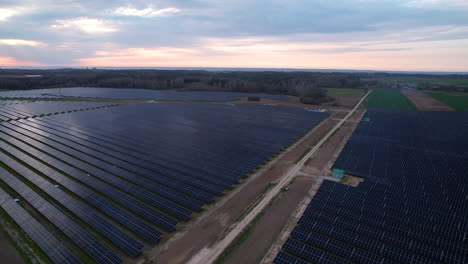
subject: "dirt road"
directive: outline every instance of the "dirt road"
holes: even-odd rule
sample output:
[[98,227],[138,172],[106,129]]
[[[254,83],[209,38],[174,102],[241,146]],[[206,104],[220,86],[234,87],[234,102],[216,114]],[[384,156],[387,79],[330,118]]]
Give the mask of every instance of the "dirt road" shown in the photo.
[[309,177],[295,177],[292,183],[287,186],[288,190],[281,193],[265,211],[265,213],[257,223],[253,227],[250,235],[226,262],[226,264],[249,263],[259,263],[290,218],[295,212],[297,207],[306,196],[312,186],[319,183],[318,179],[313,179]]
[[257,200],[268,187],[270,183],[276,181],[282,176],[287,173],[287,171],[310,147],[314,145],[332,128],[335,123],[334,118],[342,118],[347,113],[343,112],[339,112],[331,116],[316,127],[307,135],[294,146],[275,161],[267,166],[257,177],[235,189],[235,193],[230,197],[224,197],[222,201],[216,205],[218,207],[210,209],[197,219],[184,231],[178,233],[171,240],[156,248],[154,252],[150,252],[148,262],[153,263],[186,263],[194,254],[220,237],[226,229],[230,226],[245,212],[247,208]]
[[321,146],[325,142],[332,136],[335,131],[339,129],[358,108],[365,99],[372,91],[371,89],[365,96],[364,95],[355,107],[334,127],[298,162],[288,170],[287,174],[282,177],[275,186],[268,191],[255,206],[241,221],[237,222],[223,238],[212,246],[204,248],[193,257],[188,263],[193,264],[202,264],[213,263],[224,250],[256,216],[258,214],[264,210],[264,209],[276,195],[278,195],[283,188],[293,179],[306,162]]
[[302,170],[303,172],[314,175],[321,175],[326,176],[331,175],[332,166],[339,154],[365,112],[364,108],[356,111],[353,116],[349,118],[335,134],[326,142],[322,146],[314,157],[307,161],[307,162]]

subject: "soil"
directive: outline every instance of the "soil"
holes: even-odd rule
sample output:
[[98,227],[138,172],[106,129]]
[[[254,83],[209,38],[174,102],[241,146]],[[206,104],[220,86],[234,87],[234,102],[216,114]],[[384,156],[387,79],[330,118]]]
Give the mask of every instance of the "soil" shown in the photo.
[[1,263],[16,264],[23,264],[27,263],[24,260],[15,248],[11,243],[10,241],[3,232],[0,232],[0,257]]
[[304,199],[313,185],[319,184],[318,180],[308,177],[295,177],[292,183],[288,185],[288,190],[281,193],[266,209],[264,214],[255,225],[252,232],[249,236],[225,263],[229,264],[246,263],[259,263],[277,237],[281,232],[291,216],[295,213],[296,209]]
[[453,110],[451,107],[441,102],[422,92],[414,89],[401,89],[402,93],[409,99],[414,103],[418,110],[427,111],[449,111]]
[[283,101],[264,99],[259,100],[261,101],[255,101],[241,100],[232,102],[232,103],[237,104],[260,104],[279,105],[295,107],[308,108],[330,109],[337,110],[349,110],[349,108],[348,107],[344,107],[327,105],[313,105],[300,103],[298,100]]
[[331,116],[320,124],[289,151],[280,156],[275,162],[265,168],[265,170],[256,176],[252,177],[250,181],[243,185],[238,187],[231,196],[225,197],[224,201],[220,202],[218,206],[207,212],[185,230],[163,245],[162,245],[149,254],[149,262],[154,263],[186,263],[192,256],[205,247],[218,240],[228,228],[245,213],[245,210],[252,204],[267,190],[271,183],[276,181],[283,176],[294,163],[308,150],[315,144],[333,127],[336,122],[331,119],[335,116]]
[[358,103],[358,101],[362,98],[359,96],[335,96],[333,97],[334,101],[332,101],[332,103],[337,105],[340,106],[352,107]]
[[323,181],[322,179],[316,179],[317,182],[313,184],[308,193],[306,194],[304,199],[298,204],[297,208],[288,221],[284,226],[284,227],[280,234],[275,241],[273,241],[270,249],[265,255],[263,259],[257,263],[267,264],[271,264],[283,245],[289,237],[292,231],[312,200]]

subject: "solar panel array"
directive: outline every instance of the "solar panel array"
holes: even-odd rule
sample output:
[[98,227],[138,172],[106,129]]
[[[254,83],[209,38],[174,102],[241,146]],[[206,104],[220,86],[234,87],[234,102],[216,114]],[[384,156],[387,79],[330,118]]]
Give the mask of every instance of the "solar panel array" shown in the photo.
[[110,99],[150,100],[171,101],[230,101],[237,100],[244,97],[255,96],[265,99],[288,101],[289,97],[285,95],[281,95],[254,93],[230,92],[191,91],[180,92],[161,90],[135,89],[111,88],[85,87],[73,87],[71,88],[62,88],[31,90],[24,90],[0,92],[0,98],[50,98],[73,97],[103,98]]
[[59,114],[68,112],[89,110],[101,108],[105,107],[109,107],[118,105],[114,103],[92,102],[71,102],[51,101],[34,101],[36,102],[28,101],[11,101],[0,101],[0,122],[22,119],[26,118],[46,115]]
[[[180,222],[189,220],[194,212],[200,212],[205,205],[214,201],[215,197],[220,195],[324,119],[327,114],[279,106],[200,104],[164,104],[132,104],[32,118],[13,120],[0,123],[0,163],[5,169],[0,169],[0,180],[8,187],[4,196],[0,191],[0,205],[17,222],[24,218],[35,218],[22,208],[27,206],[45,218],[32,223],[39,226],[46,220],[84,252],[99,263],[121,263],[123,254],[130,257],[139,255],[145,246],[159,241],[163,235],[175,230]],[[42,240],[31,230],[25,230],[55,263],[65,263],[60,258],[73,262],[75,258],[64,248],[51,249],[47,245],[60,238],[45,236]],[[20,199],[13,210],[6,210],[14,197]],[[51,231],[47,226],[36,231],[46,234]],[[51,102],[52,109],[56,102]]]
[[319,189],[278,256],[274,263],[301,263],[305,262],[320,263],[330,262],[381,263],[468,263],[468,137],[468,112],[429,112],[401,110],[370,109],[365,116],[369,121],[362,120],[333,166],[351,175],[361,176],[366,179],[356,187],[325,181]]

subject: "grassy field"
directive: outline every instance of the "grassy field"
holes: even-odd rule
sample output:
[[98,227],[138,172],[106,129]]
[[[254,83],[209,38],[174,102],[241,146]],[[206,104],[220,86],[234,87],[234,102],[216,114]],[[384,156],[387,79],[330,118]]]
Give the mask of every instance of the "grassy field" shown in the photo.
[[413,83],[444,83],[457,85],[468,86],[468,79],[459,79],[439,78],[428,78],[408,77],[400,77],[396,78],[389,78],[384,80],[391,81],[403,81]]
[[327,95],[332,97],[335,96],[358,96],[360,97],[364,95],[364,91],[363,89],[345,88],[326,88],[327,92]]
[[416,109],[415,105],[405,96],[398,89],[384,88],[375,89],[369,96],[366,102],[366,107],[371,108],[386,108],[407,109]]
[[438,92],[426,92],[426,93],[437,100],[450,106],[454,109],[457,110],[468,110],[468,93],[460,93]]

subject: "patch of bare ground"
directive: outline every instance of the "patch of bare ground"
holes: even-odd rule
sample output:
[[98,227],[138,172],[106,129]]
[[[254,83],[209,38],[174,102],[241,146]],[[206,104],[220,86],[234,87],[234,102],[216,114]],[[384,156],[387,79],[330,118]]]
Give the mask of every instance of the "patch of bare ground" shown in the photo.
[[225,263],[229,264],[246,263],[259,263],[274,241],[281,232],[283,228],[296,211],[296,209],[301,202],[307,195],[313,185],[319,184],[319,180],[308,177],[295,177],[293,181],[288,185],[287,190],[285,190],[277,196],[273,202],[266,208],[263,215],[255,224],[252,228],[252,230],[248,237],[240,246],[229,258]]
[[351,186],[356,187],[362,182],[364,181],[364,178],[350,175],[345,175],[344,179],[340,181],[340,183]]
[[[332,166],[335,161],[351,135],[358,123],[361,119],[365,112],[365,110],[357,110],[341,127],[341,128],[334,133],[320,148],[316,154],[308,161],[302,171],[307,174],[325,176],[331,175]],[[339,122],[339,119],[336,119],[336,122]]]
[[16,264],[22,264],[26,263],[24,260],[12,244],[11,242],[6,236],[3,232],[0,232],[0,259],[1,263]]
[[271,105],[280,105],[293,107],[310,108],[314,108],[327,109],[339,111],[340,110],[349,110],[349,108],[347,107],[327,105],[313,105],[300,103],[298,100],[283,101],[266,99],[262,99],[259,101],[249,101],[245,99],[241,100],[240,100],[232,102],[232,103],[237,104],[257,104],[266,105],[264,104]]
[[280,250],[282,246],[289,237],[293,229],[296,225],[319,188],[323,180],[321,179],[316,179],[316,182],[314,183],[306,194],[296,207],[294,212],[292,213],[292,217],[289,217],[289,220],[284,224],[282,229],[279,234],[275,240],[270,242],[272,245],[269,250],[264,256],[262,260],[258,263],[267,264],[273,263],[274,259]]
[[418,110],[427,111],[449,111],[453,110],[451,107],[441,102],[422,92],[418,90],[412,89],[401,89],[402,93],[409,99],[414,103]]
[[332,105],[340,106],[351,107],[355,106],[357,104],[361,97],[359,96],[334,96],[332,101],[329,103]]
[[206,212],[165,243],[157,247],[148,254],[148,263],[186,263],[192,256],[205,247],[221,238],[224,233],[229,227],[243,216],[251,205],[255,203],[265,192],[270,187],[272,182],[276,182],[281,176],[285,175],[289,168],[295,164],[300,157],[314,145],[335,125],[334,116],[342,114],[339,112],[323,121],[310,132],[287,151],[282,154],[274,161],[267,165],[260,171],[256,175],[252,175],[245,183],[226,195],[223,200],[213,206],[213,208],[208,208]]

